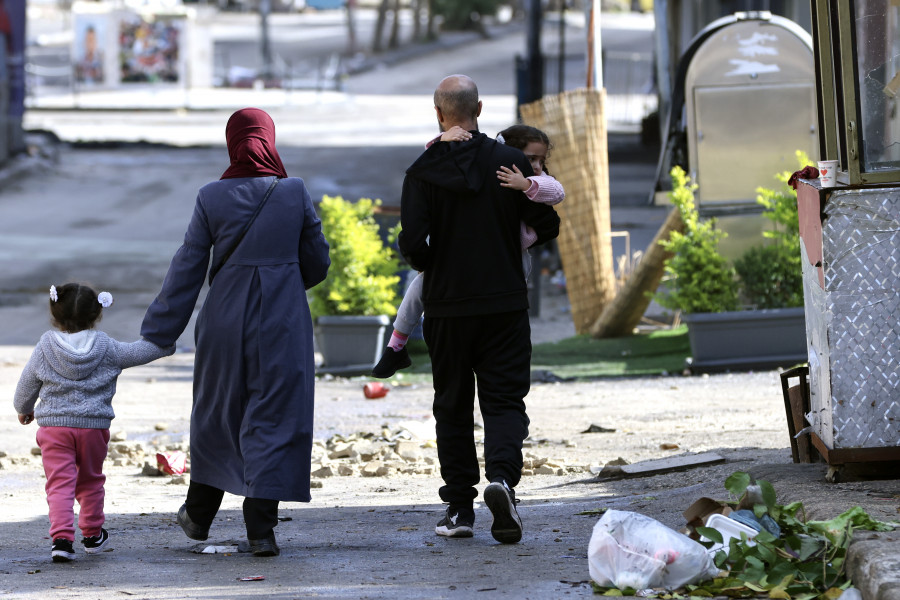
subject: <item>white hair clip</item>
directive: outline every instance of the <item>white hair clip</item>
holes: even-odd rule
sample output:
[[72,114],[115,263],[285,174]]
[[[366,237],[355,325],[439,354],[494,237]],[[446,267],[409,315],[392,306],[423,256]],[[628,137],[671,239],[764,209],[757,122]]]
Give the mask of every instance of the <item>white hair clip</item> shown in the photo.
[[51,285],[50,288],[49,292],[50,294],[50,298],[52,302],[56,302],[58,299],[58,294],[55,285]]
[[98,301],[104,309],[110,307],[113,303],[113,296],[109,292],[103,291],[98,294]]
[[506,144],[505,139],[502,134],[498,133],[495,139],[496,139],[496,141],[502,144]]

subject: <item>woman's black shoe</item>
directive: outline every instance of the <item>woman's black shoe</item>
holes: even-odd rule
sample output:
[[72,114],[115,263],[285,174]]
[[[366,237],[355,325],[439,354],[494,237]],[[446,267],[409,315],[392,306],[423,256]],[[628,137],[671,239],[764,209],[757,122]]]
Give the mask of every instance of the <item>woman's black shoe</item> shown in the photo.
[[269,557],[278,556],[280,553],[280,549],[276,543],[274,533],[273,533],[263,539],[257,540],[248,539],[249,550],[254,556],[261,557]]
[[202,528],[191,520],[189,516],[185,505],[183,504],[180,508],[177,515],[177,522],[181,527],[186,535],[190,538],[195,540],[202,541],[207,540],[209,532],[209,528]]

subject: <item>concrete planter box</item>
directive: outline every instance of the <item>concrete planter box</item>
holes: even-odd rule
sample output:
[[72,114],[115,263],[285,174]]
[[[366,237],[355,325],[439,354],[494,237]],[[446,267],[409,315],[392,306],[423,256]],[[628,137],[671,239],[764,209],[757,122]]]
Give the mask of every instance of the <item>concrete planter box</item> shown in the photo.
[[390,332],[390,320],[385,314],[376,316],[324,316],[317,319],[314,328],[315,339],[319,350],[323,357],[323,364],[319,370],[323,372],[338,374],[361,374],[370,371],[377,362],[384,347],[386,335]]
[[687,324],[692,356],[690,367],[694,372],[712,372],[730,370],[768,369],[790,366],[808,361],[804,307],[791,308],[722,312],[718,313],[698,313],[683,315],[682,319]]

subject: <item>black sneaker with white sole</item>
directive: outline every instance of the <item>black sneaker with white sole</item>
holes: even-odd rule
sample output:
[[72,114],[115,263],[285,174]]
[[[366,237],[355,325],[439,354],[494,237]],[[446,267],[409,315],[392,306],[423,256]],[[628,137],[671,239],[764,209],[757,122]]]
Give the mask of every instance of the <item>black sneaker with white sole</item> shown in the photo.
[[53,541],[53,544],[51,550],[51,557],[54,562],[70,562],[76,558],[72,541],[62,538],[58,538]]
[[448,537],[473,537],[474,515],[474,510],[470,507],[458,507],[450,506],[443,517],[436,526],[435,531],[437,535]]
[[516,508],[517,501],[513,490],[509,488],[505,481],[490,483],[484,490],[484,500],[493,517],[493,522],[491,528],[492,537],[499,542],[510,544],[519,542],[522,537],[522,523]]
[[110,537],[106,529],[101,528],[100,535],[83,538],[82,543],[87,554],[94,554],[99,553],[105,549],[108,544]]

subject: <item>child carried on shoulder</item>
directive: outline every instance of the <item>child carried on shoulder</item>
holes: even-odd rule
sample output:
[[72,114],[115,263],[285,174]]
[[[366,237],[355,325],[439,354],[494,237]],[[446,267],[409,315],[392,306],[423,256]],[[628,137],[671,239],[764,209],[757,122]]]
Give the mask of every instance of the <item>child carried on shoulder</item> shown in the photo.
[[[533,176],[525,177],[517,166],[501,167],[497,174],[501,186],[522,191],[530,201],[551,205],[559,204],[565,197],[563,186],[546,171],[546,164],[551,147],[550,139],[543,131],[527,125],[514,125],[500,132],[496,137],[497,141],[523,151],[534,172]],[[409,285],[398,309],[390,340],[379,361],[373,369],[372,376],[376,378],[390,378],[398,370],[412,366],[406,346],[409,336],[421,319],[424,309],[422,298],[422,283],[423,275],[420,271]],[[537,236],[533,229],[522,223],[520,234],[523,253],[523,270],[526,280],[531,273],[531,259],[527,250],[536,242]],[[464,142],[472,138],[472,134],[459,127],[454,127],[427,143],[426,148],[437,142]]]

